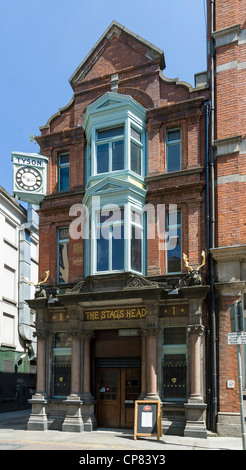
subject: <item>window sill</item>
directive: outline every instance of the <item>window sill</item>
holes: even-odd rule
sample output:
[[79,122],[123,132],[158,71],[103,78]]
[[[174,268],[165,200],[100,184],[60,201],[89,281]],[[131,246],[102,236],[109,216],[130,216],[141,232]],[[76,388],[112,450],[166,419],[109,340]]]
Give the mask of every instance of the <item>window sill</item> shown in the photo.
[[180,400],[175,401],[173,400],[169,402],[170,401],[161,400],[162,406],[173,408],[179,407],[183,407],[187,402],[187,400],[183,399],[182,400],[178,401]]
[[17,306],[17,302],[16,301],[3,296],[2,299],[3,301],[14,306]]
[[202,166],[197,167],[189,168],[182,170],[166,173],[160,173],[148,176],[145,177],[145,182],[147,183],[153,181],[155,181],[161,179],[165,179],[172,178],[176,177],[187,176],[191,174],[202,173],[204,169]]

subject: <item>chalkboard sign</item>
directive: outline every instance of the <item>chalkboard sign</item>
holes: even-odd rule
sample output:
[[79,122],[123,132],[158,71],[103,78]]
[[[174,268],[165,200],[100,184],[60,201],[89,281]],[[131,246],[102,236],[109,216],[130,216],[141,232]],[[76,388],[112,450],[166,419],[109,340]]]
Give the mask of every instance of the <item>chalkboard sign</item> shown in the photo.
[[162,434],[161,417],[161,410],[159,401],[149,401],[141,400],[139,401],[135,401],[134,431],[134,439],[137,439],[137,436],[157,436],[157,441]]

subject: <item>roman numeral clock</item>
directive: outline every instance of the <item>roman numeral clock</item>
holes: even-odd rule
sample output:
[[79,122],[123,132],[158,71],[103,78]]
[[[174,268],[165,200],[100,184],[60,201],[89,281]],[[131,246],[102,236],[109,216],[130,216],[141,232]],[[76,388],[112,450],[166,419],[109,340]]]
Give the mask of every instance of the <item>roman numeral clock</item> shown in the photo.
[[12,152],[13,172],[13,195],[18,199],[38,206],[46,194],[47,188],[47,166],[48,158],[38,154],[31,154],[16,152]]

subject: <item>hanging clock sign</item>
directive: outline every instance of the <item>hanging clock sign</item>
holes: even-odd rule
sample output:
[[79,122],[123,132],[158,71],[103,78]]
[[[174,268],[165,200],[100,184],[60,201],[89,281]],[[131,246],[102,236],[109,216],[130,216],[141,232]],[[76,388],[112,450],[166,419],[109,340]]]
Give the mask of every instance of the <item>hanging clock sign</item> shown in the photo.
[[17,199],[37,205],[42,201],[46,194],[47,188],[47,166],[48,158],[44,156],[34,153],[33,154],[17,152],[12,152],[13,172],[13,194]]

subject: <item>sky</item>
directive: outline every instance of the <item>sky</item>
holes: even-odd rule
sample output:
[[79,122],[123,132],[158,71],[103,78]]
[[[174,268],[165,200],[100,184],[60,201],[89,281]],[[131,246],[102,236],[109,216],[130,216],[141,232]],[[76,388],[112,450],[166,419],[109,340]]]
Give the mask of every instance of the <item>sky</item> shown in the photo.
[[206,27],[205,0],[124,0],[120,2],[113,0],[1,0],[0,27],[0,127],[1,132],[0,145],[0,185],[12,195],[12,166],[11,155],[13,151],[32,153],[39,153],[39,145],[30,141],[30,135],[40,135],[40,126],[45,125],[49,118],[70,101],[73,95],[73,91],[69,83],[69,79],[77,67],[83,60],[110,24],[114,20],[164,51],[166,66],[162,73],[169,78],[178,78],[194,86],[194,74],[206,70]]

